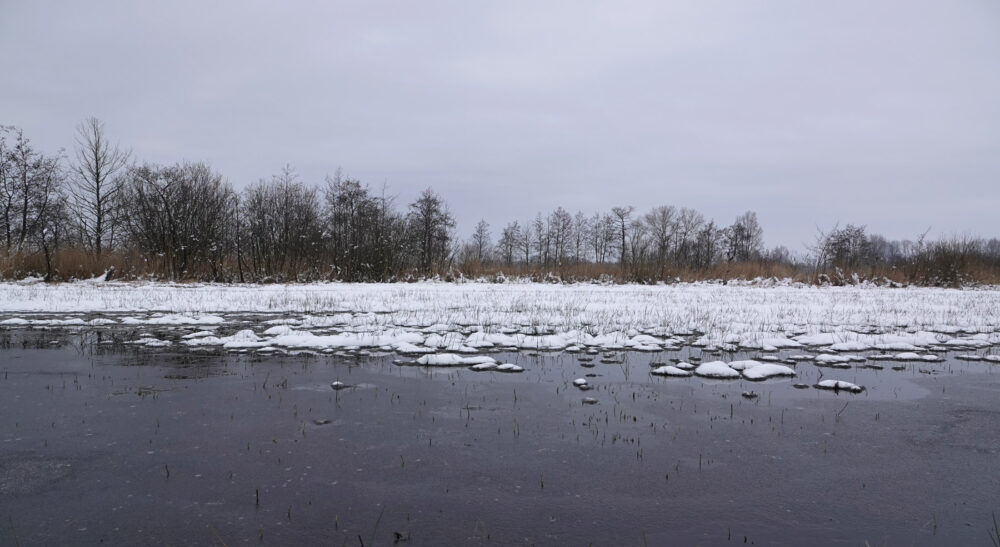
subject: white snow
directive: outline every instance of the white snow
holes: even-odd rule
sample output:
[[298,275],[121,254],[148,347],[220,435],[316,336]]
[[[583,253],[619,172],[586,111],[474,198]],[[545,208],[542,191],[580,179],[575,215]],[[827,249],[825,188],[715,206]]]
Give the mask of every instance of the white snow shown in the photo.
[[857,341],[852,341],[848,342],[842,342],[831,345],[827,348],[833,351],[863,351],[869,349],[871,346],[865,343]]
[[167,340],[162,340],[150,337],[142,337],[137,340],[133,341],[127,343],[139,345],[143,345],[149,347],[169,347],[173,343]]
[[469,366],[481,364],[496,364],[493,358],[484,356],[464,357],[454,354],[444,353],[440,354],[425,355],[416,360],[416,364],[427,366]]
[[814,357],[814,362],[818,365],[822,366],[824,365],[828,366],[845,364],[851,361],[850,357],[846,355],[821,354]]
[[497,364],[496,362],[492,360],[488,362],[480,362],[469,367],[471,370],[480,372],[487,371],[492,371],[508,373],[516,373],[523,372],[525,368],[512,363]]
[[740,372],[730,368],[724,361],[713,361],[702,364],[695,369],[694,374],[700,376],[712,378],[722,378],[727,379],[740,377]]
[[154,314],[153,316],[145,317],[126,317],[121,320],[121,324],[132,325],[207,325],[220,324],[224,322],[224,318],[214,315],[186,314]]
[[651,370],[651,374],[657,375],[679,377],[688,377],[692,376],[692,372],[670,365],[665,365]]
[[735,370],[740,371],[758,366],[762,364],[761,362],[754,360],[738,360],[727,363],[729,367]]
[[117,324],[117,322],[111,319],[105,318],[95,318],[88,322],[89,325],[94,326],[102,326],[106,325]]
[[920,354],[913,352],[904,352],[893,355],[893,359],[903,361],[928,361],[932,362],[942,360],[939,356],[932,354]]
[[855,384],[849,382],[838,380],[829,379],[827,380],[823,380],[817,383],[815,387],[821,389],[850,391],[855,393],[863,391],[863,388]]
[[[295,350],[338,350],[348,348],[388,348],[404,354],[448,353],[461,355],[511,348],[548,351],[581,350],[589,354],[607,350],[654,352],[687,346],[767,351],[804,346],[837,352],[875,350],[923,355],[932,347],[987,348],[1000,346],[1000,289],[883,288],[866,285],[847,287],[814,287],[781,282],[760,286],[743,283],[695,283],[651,286],[574,284],[564,285],[511,282],[501,284],[424,282],[408,284],[362,284],[340,283],[248,285],[148,283],[115,281],[43,284],[0,283],[0,327],[56,327],[113,324],[176,327],[200,326],[251,329],[238,337],[207,335],[184,339],[192,346],[216,345],[239,349],[265,346]],[[820,355],[818,364],[848,363]],[[70,315],[88,314],[88,321]]]
[[743,377],[749,380],[758,381],[777,376],[796,376],[795,370],[783,365],[769,363],[765,363],[743,369]]
[[191,339],[204,337],[216,335],[214,331],[204,330],[200,330],[183,336],[182,339]]
[[0,325],[15,326],[28,325],[32,323],[28,320],[20,317],[14,317],[16,318],[11,318],[0,321]]

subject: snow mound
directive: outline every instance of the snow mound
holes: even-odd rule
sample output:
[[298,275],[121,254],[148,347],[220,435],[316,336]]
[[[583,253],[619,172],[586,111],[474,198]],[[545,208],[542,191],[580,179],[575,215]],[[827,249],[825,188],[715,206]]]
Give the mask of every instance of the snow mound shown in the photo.
[[496,364],[493,358],[484,356],[464,357],[454,354],[444,353],[440,354],[425,355],[416,360],[416,364],[427,366],[471,366],[483,364]]
[[771,377],[782,376],[796,376],[796,372],[789,367],[782,365],[768,363],[766,364],[760,364],[743,370],[743,376],[748,380],[757,381],[761,381]]
[[846,391],[854,393],[858,393],[865,390],[864,388],[855,384],[849,382],[838,380],[822,380],[813,386],[819,389],[838,391]]
[[283,324],[266,329],[263,334],[270,336],[283,336],[293,334],[293,329],[289,325]]
[[913,352],[904,352],[893,355],[893,359],[901,361],[925,361],[932,362],[942,360],[939,356],[931,354],[920,354]]
[[723,361],[712,361],[714,362],[703,363],[695,369],[694,374],[699,376],[711,378],[733,379],[741,377],[739,372],[731,368]]
[[204,330],[200,330],[183,336],[182,338],[188,340],[198,338],[206,337],[216,335],[213,331]]
[[0,325],[28,325],[32,323],[29,320],[22,318],[16,317],[0,321]]
[[88,322],[89,325],[94,326],[102,326],[114,324],[117,324],[117,322],[113,320],[105,318],[95,318]]
[[740,371],[762,365],[762,363],[758,361],[754,360],[739,360],[728,363],[728,366],[734,370]]
[[820,354],[814,358],[814,363],[818,366],[827,366],[837,368],[850,368],[848,363],[852,360],[849,355]]
[[123,324],[135,325],[139,324],[152,325],[216,325],[224,323],[223,317],[212,315],[161,314],[148,317],[128,317],[121,319]]
[[692,372],[677,367],[675,366],[667,365],[656,368],[651,371],[651,374],[657,375],[679,377],[687,377],[692,376]]

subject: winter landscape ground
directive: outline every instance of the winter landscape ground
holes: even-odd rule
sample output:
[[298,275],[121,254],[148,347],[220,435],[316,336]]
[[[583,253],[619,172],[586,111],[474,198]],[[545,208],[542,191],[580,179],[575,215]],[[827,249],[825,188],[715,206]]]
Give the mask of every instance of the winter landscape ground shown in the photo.
[[981,348],[1000,343],[1000,290],[992,288],[965,290],[926,288],[897,289],[873,286],[819,287],[775,282],[718,284],[714,283],[644,286],[639,285],[444,283],[376,284],[239,285],[83,282],[59,284],[0,284],[0,311],[6,326],[205,325],[215,327],[246,323],[250,314],[262,325],[285,325],[285,329],[257,329],[244,340],[212,338],[218,344],[250,342],[246,347],[264,347],[270,339],[279,347],[310,347],[316,349],[377,348],[405,353],[444,349],[463,351],[509,347],[557,350],[586,347],[651,350],[687,345],[768,350],[805,346],[824,347],[835,351],[852,350],[918,351],[936,348]]
[[987,544],[999,537],[993,516],[1000,504],[1000,289],[817,287],[777,281],[659,285],[469,283],[241,285],[87,282],[52,284],[30,281],[0,284],[0,510],[0,544],[88,543],[439,544],[443,541],[478,544],[785,544],[806,541],[835,544]]

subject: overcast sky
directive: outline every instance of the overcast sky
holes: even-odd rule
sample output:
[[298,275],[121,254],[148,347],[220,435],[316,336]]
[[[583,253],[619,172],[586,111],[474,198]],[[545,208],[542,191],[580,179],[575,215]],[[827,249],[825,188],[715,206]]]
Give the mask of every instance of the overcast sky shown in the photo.
[[687,2],[194,2],[61,2],[0,0],[0,51],[4,51],[0,95],[0,124],[17,125],[43,150],[72,149],[74,126],[89,115],[102,119],[110,136],[150,163],[207,160],[239,189],[291,163],[305,182],[319,182],[338,167],[376,188],[385,182],[403,206],[428,185],[446,197],[464,238],[483,217],[497,234],[508,220],[525,220],[558,207],[589,212],[631,203],[641,213],[658,204],[692,207],[726,225],[748,208],[758,213],[767,243],[801,250],[820,227],[856,222],[892,238],[911,238],[930,227],[934,235],[971,234],[1000,237],[1000,1],[981,1]]

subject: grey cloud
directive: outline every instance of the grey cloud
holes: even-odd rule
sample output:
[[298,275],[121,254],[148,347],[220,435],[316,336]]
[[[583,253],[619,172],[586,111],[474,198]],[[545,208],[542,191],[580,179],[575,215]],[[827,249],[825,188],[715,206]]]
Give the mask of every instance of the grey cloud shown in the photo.
[[465,233],[483,216],[497,232],[505,222],[556,208],[603,210],[615,204],[691,206],[726,224],[747,208],[758,211],[768,243],[799,248],[818,224],[865,223],[890,237],[912,237],[932,225],[936,233],[971,232],[997,236],[996,212],[1000,204],[1000,45],[1000,8],[995,2],[935,2],[741,3],[700,1],[607,3],[387,3],[103,2],[85,3],[5,2],[0,19],[0,48],[10,53],[0,97],[1,122],[18,125],[46,150],[72,146],[73,125],[88,115],[100,116],[114,136],[149,162],[207,159],[240,187],[292,163],[306,180],[318,182],[338,167],[376,187],[385,181],[404,203],[429,184],[446,196]]

